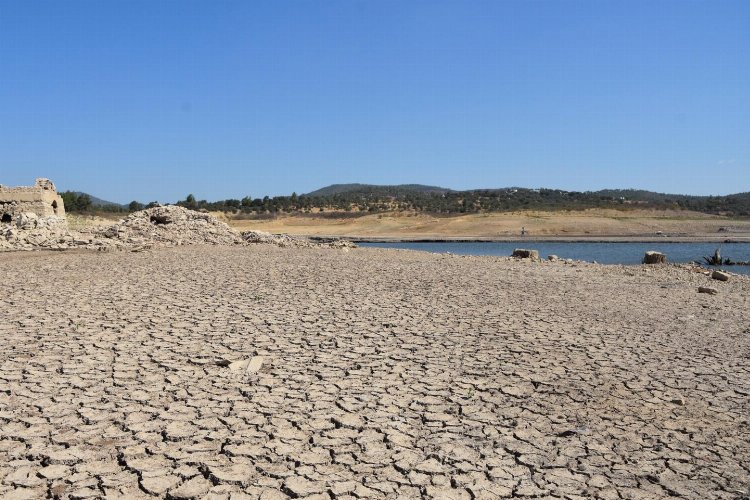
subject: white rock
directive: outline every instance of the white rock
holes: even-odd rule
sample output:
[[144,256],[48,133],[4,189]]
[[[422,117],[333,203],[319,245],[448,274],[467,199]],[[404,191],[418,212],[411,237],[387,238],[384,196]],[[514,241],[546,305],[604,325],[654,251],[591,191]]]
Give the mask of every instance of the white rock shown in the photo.
[[257,373],[261,368],[265,359],[261,356],[255,356],[249,360],[246,370],[247,373]]

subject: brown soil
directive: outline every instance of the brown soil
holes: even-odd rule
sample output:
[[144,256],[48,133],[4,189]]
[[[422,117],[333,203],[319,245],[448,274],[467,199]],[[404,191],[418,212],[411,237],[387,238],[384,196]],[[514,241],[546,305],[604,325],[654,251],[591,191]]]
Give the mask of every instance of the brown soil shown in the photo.
[[[470,498],[529,496],[548,498],[745,498],[750,490],[750,381],[749,278],[733,277],[722,283],[698,272],[672,266],[618,266],[457,256],[362,248],[346,250],[256,247],[180,247],[142,252],[0,253],[3,310],[0,325],[0,497],[5,498]],[[698,286],[715,288],[718,295],[698,293]]]
[[507,239],[519,237],[523,227],[527,232],[527,237],[554,237],[570,239],[604,237],[644,238],[651,239],[664,237],[721,240],[731,238],[735,240],[750,239],[750,221],[683,211],[638,211],[591,210],[571,212],[523,212],[453,216],[438,216],[409,213],[395,213],[335,218],[326,218],[299,216],[281,216],[277,218],[264,220],[227,220],[236,229],[307,235],[344,236],[363,239],[415,239],[486,238]]

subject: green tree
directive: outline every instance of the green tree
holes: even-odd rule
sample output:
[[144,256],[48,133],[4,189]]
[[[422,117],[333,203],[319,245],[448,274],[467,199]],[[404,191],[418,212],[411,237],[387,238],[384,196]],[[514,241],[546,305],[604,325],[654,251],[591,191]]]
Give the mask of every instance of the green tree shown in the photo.
[[83,193],[78,197],[78,212],[84,212],[90,210],[92,203],[91,197],[87,194]]
[[59,193],[64,202],[65,207],[67,211],[72,212],[76,211],[77,195],[75,192],[69,191]]
[[132,200],[128,206],[128,211],[133,212],[141,210],[145,207],[143,204],[135,200]]
[[70,191],[66,191],[59,194],[62,197],[67,211],[72,212],[85,212],[90,210],[92,206],[92,201],[90,196],[84,193],[78,193]]

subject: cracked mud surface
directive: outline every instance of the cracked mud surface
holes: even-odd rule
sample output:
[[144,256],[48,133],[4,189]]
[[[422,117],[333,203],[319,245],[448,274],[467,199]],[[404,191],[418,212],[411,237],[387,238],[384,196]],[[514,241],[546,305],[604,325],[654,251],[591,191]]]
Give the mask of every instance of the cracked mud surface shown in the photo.
[[[139,253],[0,254],[2,308],[0,326],[0,498],[168,497],[173,498],[497,498],[510,496],[628,498],[744,498],[750,489],[750,279],[735,278],[724,284],[681,269],[522,262],[490,257],[463,257],[378,249],[343,251],[262,246],[246,248],[186,247]],[[718,296],[696,293],[702,285],[718,288]]]

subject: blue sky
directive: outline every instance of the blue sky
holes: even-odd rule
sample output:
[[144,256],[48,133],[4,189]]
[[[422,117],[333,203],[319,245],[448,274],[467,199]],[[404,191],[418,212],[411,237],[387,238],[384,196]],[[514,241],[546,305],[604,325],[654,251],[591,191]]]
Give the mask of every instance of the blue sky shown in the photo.
[[750,190],[750,4],[744,1],[439,1],[83,1],[0,0],[0,184],[27,185],[40,175],[52,178],[60,188],[82,190],[112,201],[175,201],[190,193],[207,200],[307,192],[331,183],[425,183],[457,189],[514,186],[588,190],[631,187],[692,194],[723,194]]

